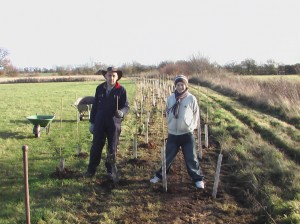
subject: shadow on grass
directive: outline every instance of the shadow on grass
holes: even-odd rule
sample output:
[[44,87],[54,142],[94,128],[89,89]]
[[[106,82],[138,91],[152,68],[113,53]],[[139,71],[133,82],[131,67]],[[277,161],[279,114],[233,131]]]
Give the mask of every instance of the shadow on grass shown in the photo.
[[[10,120],[10,123],[17,124],[26,124],[34,126],[32,125],[34,124],[31,124],[25,117],[24,120]],[[61,121],[64,123],[76,123],[76,118],[73,119],[63,120]],[[51,121],[50,126],[53,123],[59,123],[61,122],[59,118],[55,118]],[[85,119],[81,121],[79,122],[88,122],[89,120],[90,119]]]
[[[49,203],[58,201],[64,198],[68,201],[74,201],[74,195],[78,194],[78,192],[83,192],[83,196],[86,186],[78,184],[81,176],[79,171],[75,171],[73,180],[64,180],[51,177],[51,171],[56,170],[54,165],[45,161],[51,160],[52,156],[46,158],[37,165],[37,159],[29,159],[28,164],[29,172],[28,170],[29,195],[32,211],[33,209],[32,219],[40,219],[38,214],[33,214],[39,210],[44,209],[39,213],[44,214],[48,211],[55,211],[59,205],[54,203],[53,204]],[[23,203],[25,195],[24,186],[24,177],[23,164],[20,160],[16,161],[16,159],[1,159],[0,162],[1,166],[0,175],[1,182],[0,183],[0,196],[1,200],[0,207],[0,219],[4,223],[24,223],[24,217],[17,213],[21,211],[16,211],[16,207]],[[50,170],[52,166],[54,170]],[[64,184],[66,182],[69,184]],[[8,220],[7,222],[3,221]]]
[[23,135],[23,133],[19,132],[6,132],[0,131],[0,138],[5,139],[13,139],[11,138],[20,139],[27,139],[28,137]]

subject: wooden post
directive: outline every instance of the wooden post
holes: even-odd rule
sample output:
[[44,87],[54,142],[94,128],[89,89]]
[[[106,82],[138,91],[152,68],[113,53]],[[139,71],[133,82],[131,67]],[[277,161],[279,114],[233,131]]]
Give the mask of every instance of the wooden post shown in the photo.
[[165,149],[166,145],[165,145],[164,122],[163,112],[162,99],[160,100],[161,104],[161,108],[162,122],[162,130],[163,144],[161,152],[162,156],[162,178],[163,188],[166,193],[167,191],[167,184],[166,167],[166,153]]
[[147,115],[147,116],[145,120],[146,131],[145,140],[147,144],[149,143],[148,132],[148,126],[150,119],[150,113],[148,110]]
[[154,108],[156,106],[155,97],[154,90],[152,93],[152,104]]
[[213,190],[212,194],[213,198],[216,198],[218,185],[219,181],[220,172],[222,160],[223,155],[220,152],[218,159],[216,172],[214,182]]
[[23,151],[23,155],[24,173],[24,187],[25,199],[26,217],[26,224],[30,224],[30,212],[29,197],[29,193],[28,176],[28,159],[27,155],[28,147],[27,145],[23,145],[22,149]]
[[142,120],[143,116],[143,102],[141,99],[140,106],[140,120],[141,126],[143,124]]
[[63,106],[63,98],[61,98],[61,107],[60,122],[60,158],[62,155],[62,120]]
[[206,123],[204,127],[205,135],[205,147],[208,148],[208,126]]
[[167,191],[167,184],[166,169],[166,159],[165,148],[165,144],[163,144],[161,152],[162,156],[162,178],[163,188],[166,193]]
[[119,98],[117,94],[116,97],[116,101],[117,107],[117,111],[119,107],[118,106],[118,102]]
[[144,128],[146,128],[145,141],[148,145],[149,141],[148,134],[148,121],[146,121],[145,124],[146,127]]
[[59,170],[60,173],[64,173],[65,169],[65,159],[63,158],[61,158],[58,166]]
[[201,118],[200,103],[200,93],[199,84],[198,87],[198,97],[199,113],[199,117],[198,130],[197,135],[198,133],[198,145],[199,155],[199,159],[202,159],[203,154],[202,151],[202,144],[201,133],[202,135],[201,130]]
[[208,89],[207,92],[207,96],[206,94],[207,98],[207,104],[206,119],[206,123],[204,129],[205,127],[205,147],[208,148],[208,118],[209,114],[208,110],[209,112],[208,105]]
[[200,121],[201,119],[199,118],[199,124],[197,132],[198,138],[198,145],[199,155],[199,159],[202,159],[203,154],[202,153],[202,147],[201,132],[201,121]]
[[133,150],[134,158],[137,159],[137,134],[134,134],[133,143]]
[[[78,115],[78,111],[76,111],[76,136],[77,146],[76,151],[77,155],[79,155],[81,151],[81,148],[79,140],[79,122],[80,120]],[[75,103],[77,99],[77,94],[75,94]]]

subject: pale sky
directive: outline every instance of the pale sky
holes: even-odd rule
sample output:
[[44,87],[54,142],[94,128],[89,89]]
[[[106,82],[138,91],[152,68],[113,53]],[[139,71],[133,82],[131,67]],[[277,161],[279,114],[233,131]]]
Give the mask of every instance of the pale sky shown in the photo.
[[201,55],[221,65],[234,61],[238,63],[248,58],[253,59],[258,63],[265,63],[271,59],[278,63],[289,64],[300,63],[300,0],[147,0],[4,0],[0,0],[0,47],[7,50],[13,65],[20,68],[25,67],[46,67],[76,65],[82,65],[93,62],[99,62],[109,65],[120,66],[125,63],[139,62],[144,65],[157,65],[163,61],[189,60],[193,56]]

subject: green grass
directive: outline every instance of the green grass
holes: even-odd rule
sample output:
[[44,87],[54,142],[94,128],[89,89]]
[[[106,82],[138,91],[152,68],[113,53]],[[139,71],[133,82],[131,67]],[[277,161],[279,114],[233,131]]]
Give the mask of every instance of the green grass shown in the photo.
[[[66,161],[65,167],[75,172],[75,176],[81,175],[87,168],[88,159],[79,159],[75,157],[77,145],[79,139],[83,152],[89,152],[92,138],[88,130],[89,122],[85,120],[78,123],[80,133],[77,137],[77,110],[71,106],[77,98],[85,96],[93,96],[98,82],[65,82],[63,83],[8,84],[1,85],[0,93],[1,103],[0,108],[1,112],[0,117],[1,121],[0,126],[0,174],[1,184],[0,196],[1,200],[0,207],[0,223],[25,223],[25,211],[24,206],[22,145],[28,145],[28,159],[30,194],[31,218],[32,223],[80,223],[85,218],[80,218],[81,212],[73,214],[83,206],[87,206],[85,195],[94,190],[83,180],[53,178],[52,174],[56,171],[61,155]],[[51,124],[50,132],[42,131],[40,138],[36,138],[32,132],[33,126],[25,117],[36,114],[57,115]],[[125,86],[130,98],[134,93],[134,83],[128,80],[122,80],[121,84]],[[131,137],[129,128],[125,126],[122,131],[128,134],[128,138]]]
[[[75,156],[77,145],[79,139],[83,152],[89,152],[92,138],[88,130],[89,122],[85,120],[78,123],[79,133],[77,137],[77,111],[71,106],[78,97],[94,95],[98,82],[66,82],[58,83],[11,84],[1,85],[0,92],[1,101],[0,128],[0,220],[0,224],[25,223],[25,211],[24,204],[22,146],[26,143],[29,147],[28,154],[31,218],[32,223],[122,223],[129,223],[133,220],[121,220],[127,212],[143,223],[150,223],[159,217],[161,209],[167,205],[160,201],[161,195],[148,189],[145,179],[145,171],[149,175],[159,164],[159,149],[156,153],[157,158],[150,158],[149,151],[139,151],[139,157],[150,159],[153,164],[151,170],[137,169],[120,164],[122,168],[122,175],[130,184],[130,190],[125,187],[106,189],[98,182],[105,174],[103,162],[96,178],[91,180],[81,178],[81,174],[86,170],[88,159],[81,159]],[[194,92],[200,100],[202,118],[207,119],[209,124],[209,133],[218,143],[216,151],[222,150],[224,157],[222,168],[221,178],[224,188],[234,193],[239,199],[243,198],[251,206],[257,205],[256,199],[278,223],[299,223],[299,206],[300,194],[299,165],[285,156],[283,152],[277,149],[273,140],[279,139],[289,147],[295,142],[299,142],[299,131],[281,121],[238,104],[231,99],[219,95],[215,92],[201,87],[201,91]],[[122,164],[125,159],[132,158],[132,135],[135,130],[137,119],[131,111],[123,122],[122,129],[119,159]],[[32,132],[33,126],[25,117],[36,114],[56,114],[56,118],[52,121],[49,135],[43,131],[40,138],[35,138]],[[74,172],[74,178],[68,179],[59,179],[52,176],[62,156],[66,159],[66,167]],[[122,79],[121,84],[125,86],[131,103],[140,93],[133,81]],[[155,114],[155,122],[161,124],[161,115],[158,109]],[[223,211],[230,210],[230,205],[225,202],[221,206]],[[158,135],[159,126],[153,135]],[[208,108],[209,116],[205,117]],[[140,134],[139,142],[143,141]]]
[[[277,223],[296,223],[300,222],[299,216],[300,176],[300,168],[298,163],[299,159],[299,138],[294,136],[299,136],[299,130],[271,116],[247,108],[231,99],[206,88],[201,88],[200,94],[198,95],[203,116],[209,111],[209,132],[218,143],[220,148],[224,154],[224,159],[223,166],[228,168],[223,171],[223,176],[222,181],[228,182],[228,191],[232,191],[239,199],[244,198],[245,202],[254,207],[264,208]],[[200,92],[194,88],[190,90],[196,95]],[[292,137],[285,136],[287,131]],[[266,219],[271,222],[271,218],[267,217]],[[295,157],[288,157],[287,155],[291,156],[292,153]]]

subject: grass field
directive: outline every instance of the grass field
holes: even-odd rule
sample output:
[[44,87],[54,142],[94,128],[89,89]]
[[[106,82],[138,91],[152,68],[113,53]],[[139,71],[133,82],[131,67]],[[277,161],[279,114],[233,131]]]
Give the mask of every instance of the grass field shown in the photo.
[[[71,106],[77,98],[84,96],[93,96],[98,82],[69,82],[21,84],[2,84],[0,90],[1,103],[0,144],[0,224],[25,223],[23,179],[22,145],[27,144],[29,148],[28,155],[31,219],[32,223],[205,223],[300,223],[300,201],[299,153],[300,131],[296,127],[281,120],[274,116],[262,113],[237,102],[234,97],[230,98],[204,87],[191,86],[190,91],[199,99],[202,117],[202,121],[208,121],[210,137],[210,148],[203,148],[204,157],[201,164],[205,177],[206,189],[202,192],[195,190],[186,172],[182,155],[178,156],[174,163],[172,174],[168,179],[168,193],[164,193],[160,187],[149,187],[149,179],[160,164],[161,134],[162,112],[149,104],[147,108],[152,114],[149,130],[153,148],[144,148],[144,134],[138,135],[139,147],[138,161],[133,160],[132,137],[140,120],[133,114],[133,102],[144,93],[136,85],[136,80],[122,79],[120,83],[126,87],[131,109],[123,123],[118,156],[118,165],[121,171],[121,181],[119,186],[113,187],[104,179],[105,173],[103,162],[95,179],[87,179],[82,176],[87,166],[88,158],[79,158],[76,154],[78,143],[82,148],[82,152],[89,153],[92,137],[88,130],[89,122],[84,120],[77,123],[77,111]],[[56,115],[52,122],[49,134],[43,129],[40,138],[36,138],[32,132],[33,126],[25,117],[36,114]],[[221,150],[224,155],[218,197],[213,200],[211,196],[217,159]],[[55,174],[61,157],[65,158],[66,166],[72,174],[70,178],[61,178]],[[149,101],[149,95],[144,100]]]
[[[50,177],[57,167],[60,160],[60,151],[66,160],[66,166],[71,167],[78,172],[84,172],[87,165],[87,160],[79,160],[74,157],[79,139],[83,152],[89,152],[92,137],[88,131],[89,121],[79,122],[79,134],[77,137],[77,110],[71,106],[77,98],[84,96],[93,96],[98,82],[66,83],[9,84],[1,85],[0,94],[2,101],[0,108],[2,112],[0,115],[1,122],[0,133],[0,163],[1,189],[0,196],[1,200],[0,211],[0,223],[24,223],[23,186],[23,178],[22,145],[27,144],[29,148],[28,154],[29,160],[30,192],[32,199],[33,223],[36,223],[49,213],[55,213],[61,210],[60,206],[65,206],[61,200],[64,200],[62,195],[70,190],[75,193],[71,198],[82,197],[78,195],[85,188],[84,183],[73,181],[69,190],[70,180],[57,180]],[[51,124],[48,136],[45,130],[41,133],[41,138],[35,138],[32,132],[33,126],[25,117],[36,114],[45,115],[51,115],[55,114],[55,118]],[[128,93],[132,97],[134,89],[132,84],[125,81]],[[44,200],[46,196],[50,200]]]

